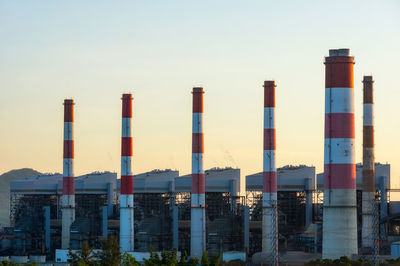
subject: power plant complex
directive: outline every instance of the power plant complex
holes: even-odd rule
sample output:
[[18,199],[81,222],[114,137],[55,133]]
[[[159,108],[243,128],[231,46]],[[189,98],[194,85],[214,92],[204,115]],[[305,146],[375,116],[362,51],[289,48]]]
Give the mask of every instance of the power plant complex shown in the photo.
[[133,175],[132,94],[122,94],[121,171],[121,176],[110,172],[95,172],[80,176],[74,175],[74,102],[71,98],[64,101],[63,174],[40,175],[10,182],[10,212],[11,226],[2,228],[0,256],[11,257],[20,262],[48,259],[60,263],[67,262],[69,250],[78,250],[86,242],[95,249],[100,248],[101,240],[110,235],[118,235],[121,252],[128,252],[140,261],[148,257],[149,250],[159,251],[176,249],[199,258],[207,250],[210,255],[222,254],[223,260],[238,259],[249,262],[253,256],[260,256],[265,263],[276,265],[283,260],[281,255],[292,250],[313,254],[322,254],[322,258],[336,259],[341,257],[368,256],[375,258],[379,254],[390,254],[390,244],[400,240],[400,202],[390,201],[390,165],[377,163],[374,157],[373,76],[363,76],[363,164],[355,164],[355,129],[354,94],[354,58],[348,49],[333,49],[325,59],[325,117],[324,140],[324,172],[317,174],[314,166],[305,165],[276,167],[276,156],[280,154],[275,142],[280,133],[276,131],[275,110],[275,94],[276,84],[274,80],[263,81],[264,105],[263,138],[263,162],[257,173],[242,177],[239,169],[229,167],[204,169],[203,160],[207,153],[204,149],[203,109],[203,87],[193,87],[192,144],[191,175],[182,175],[176,170],[166,169]]

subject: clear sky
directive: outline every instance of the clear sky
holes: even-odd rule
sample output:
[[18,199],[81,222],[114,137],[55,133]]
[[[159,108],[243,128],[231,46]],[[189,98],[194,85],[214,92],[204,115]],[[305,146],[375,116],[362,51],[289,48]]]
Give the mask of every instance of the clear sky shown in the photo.
[[77,175],[95,171],[120,171],[121,94],[128,91],[134,93],[134,174],[163,167],[177,169],[183,174],[189,173],[191,165],[192,86],[203,86],[205,91],[205,168],[230,166],[242,168],[242,176],[262,170],[263,94],[262,84],[265,79],[276,79],[277,165],[298,164],[315,165],[318,173],[323,170],[324,86],[324,58],[330,48],[350,48],[355,61],[356,158],[359,163],[362,159],[362,76],[373,74],[375,81],[375,127],[376,161],[392,163],[392,184],[398,184],[400,173],[399,65],[400,61],[400,1],[189,1],[37,1],[1,0],[0,6],[0,173],[17,168],[30,167],[42,172],[62,172],[63,98],[75,99],[75,171]]

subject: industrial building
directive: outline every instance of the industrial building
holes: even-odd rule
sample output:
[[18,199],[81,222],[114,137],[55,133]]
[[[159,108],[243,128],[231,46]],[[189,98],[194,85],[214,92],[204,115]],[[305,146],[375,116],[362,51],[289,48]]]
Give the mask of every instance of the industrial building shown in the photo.
[[[245,176],[245,191],[241,183],[240,170],[229,168],[215,168],[205,171],[207,250],[213,254],[229,251],[246,252],[250,255],[261,251],[262,191],[262,173]],[[132,182],[135,188],[134,204],[135,208],[134,237],[136,252],[147,252],[151,244],[157,250],[176,248],[181,251],[190,251],[190,207],[191,175],[179,176],[179,171],[167,170],[154,170],[149,172],[135,175]],[[12,233],[8,228],[9,236],[12,243],[6,250],[4,245],[2,253],[19,255],[42,254],[53,257],[56,249],[61,249],[61,216],[62,174],[36,176],[11,182],[10,191]],[[315,175],[315,167],[301,165],[299,166],[287,166],[277,169],[279,248],[283,250],[304,250],[312,252],[321,250],[321,237],[317,232],[321,230],[323,195],[323,173]],[[110,234],[118,235],[120,224],[119,218],[120,182],[115,173],[104,172],[79,176],[75,178],[76,209],[76,219],[70,229],[71,248],[78,249],[84,241],[88,241],[92,247],[99,247],[100,239]],[[398,221],[388,218],[398,214],[396,202],[388,204],[390,193],[390,165],[376,163],[375,168],[375,185],[378,196],[388,199],[381,202],[381,221],[387,221],[383,226],[382,238],[391,239],[390,235],[399,234]],[[362,164],[357,164],[357,173],[358,225],[361,229]]]
[[[154,170],[150,172],[134,175],[133,184],[135,188],[134,204],[135,252],[147,252],[151,244],[155,251],[176,248],[180,250],[190,251],[190,209],[191,175],[179,176],[179,171],[165,170]],[[38,254],[46,255],[51,258],[55,254],[55,250],[61,248],[61,220],[62,174],[54,174],[31,177],[11,183],[11,217],[13,229],[12,237],[13,243],[8,249],[4,249],[3,253],[19,255]],[[245,197],[241,196],[240,175],[240,170],[231,168],[216,168],[205,171],[205,178],[207,230],[207,248],[211,254],[217,254],[223,251],[245,252],[244,220],[245,202]],[[75,177],[76,210],[76,218],[70,229],[71,249],[78,249],[87,240],[92,247],[98,248],[102,238],[110,234],[118,235],[120,226],[119,216],[120,186],[120,180],[115,173],[105,172]]]
[[[11,224],[14,233],[13,240],[13,254],[17,255],[36,254],[54,254],[55,249],[61,248],[62,206],[63,176],[59,174],[37,176],[11,182],[10,186],[11,216]],[[94,247],[100,247],[99,237],[103,235],[103,227],[101,222],[104,220],[103,216],[103,208],[106,207],[106,216],[113,216],[114,210],[114,204],[116,197],[116,183],[117,177],[116,173],[104,172],[106,173],[93,173],[86,175],[75,177],[76,205],[76,220],[72,223],[70,232],[71,248],[76,249],[82,245],[83,241],[87,241]]]

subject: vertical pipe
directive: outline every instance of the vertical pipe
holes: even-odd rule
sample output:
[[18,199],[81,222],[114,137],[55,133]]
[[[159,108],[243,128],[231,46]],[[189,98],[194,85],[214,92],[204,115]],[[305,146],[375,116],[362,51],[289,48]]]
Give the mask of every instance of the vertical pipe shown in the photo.
[[43,207],[44,215],[44,231],[45,243],[45,247],[46,253],[48,253],[49,254],[51,250],[51,246],[50,238],[51,240],[50,229],[50,206],[45,206]]
[[122,129],[121,152],[121,172],[120,195],[120,242],[121,252],[134,251],[134,210],[133,187],[132,160],[132,108],[132,94],[123,94],[122,101]]
[[249,224],[249,215],[250,217],[249,210],[249,206],[247,206],[245,205],[243,209],[244,215],[243,213],[243,218],[244,226],[243,224],[244,238],[244,248],[246,252],[246,254],[249,254],[250,249],[249,242],[250,235]]
[[275,160],[276,144],[275,113],[275,81],[264,81],[264,128],[263,137],[264,141],[263,148],[263,198],[262,205],[263,203],[262,234],[262,252],[271,255],[273,265],[277,263],[278,247],[277,203],[277,173]]
[[178,207],[175,203],[175,197],[173,197],[172,212],[172,248],[174,248],[178,249],[179,247],[179,229],[178,225],[179,221],[178,214]]
[[64,132],[63,155],[63,191],[61,209],[62,207],[62,244],[61,242],[62,249],[66,249],[70,248],[70,229],[71,225],[75,219],[75,197],[74,166],[74,144],[73,133],[74,111],[74,103],[72,99],[64,99]]
[[100,209],[102,220],[102,237],[106,238],[108,235],[108,206],[101,206]]
[[192,139],[192,183],[191,206],[191,237],[190,252],[191,256],[201,257],[206,247],[205,200],[205,175],[203,167],[204,142],[203,127],[203,88],[199,87],[195,87],[193,90],[193,116]]
[[349,55],[349,49],[329,50],[329,57],[325,58],[326,75],[325,78],[325,130],[324,165],[324,198],[323,221],[323,243],[322,258],[334,259],[344,256],[350,257],[354,254],[358,254],[357,238],[356,195],[356,177],[354,136],[355,138],[354,121],[354,88],[353,73],[354,57]]
[[363,189],[362,194],[362,246],[365,252],[372,250],[374,243],[373,226],[374,210],[373,206],[375,197],[375,178],[374,155],[374,143],[373,110],[373,76],[364,76],[363,81],[363,130],[363,158],[362,181],[362,185]]
[[[388,192],[387,194],[388,188],[388,178],[385,176],[381,176],[380,179],[381,200],[380,209],[380,219],[382,220],[386,220],[388,215]],[[380,224],[380,238],[382,239],[386,239],[386,227],[387,223],[385,222]]]
[[308,228],[312,222],[312,183],[312,179],[310,178],[306,178],[305,181],[306,200],[306,215],[305,224],[307,230]]
[[107,195],[108,213],[108,217],[113,217],[113,213],[114,193],[114,184],[115,183],[111,182],[107,184]]

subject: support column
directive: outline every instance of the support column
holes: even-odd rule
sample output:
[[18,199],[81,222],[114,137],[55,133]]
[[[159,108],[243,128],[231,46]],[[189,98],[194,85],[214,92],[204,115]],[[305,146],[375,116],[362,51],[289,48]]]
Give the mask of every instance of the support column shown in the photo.
[[102,237],[107,238],[108,234],[108,206],[101,206],[101,210],[102,224]]
[[51,241],[50,228],[50,206],[45,206],[43,207],[44,215],[44,229],[45,245],[46,253],[50,254],[49,253],[51,252],[51,244],[50,239]]
[[249,219],[250,221],[249,214],[249,206],[244,206],[244,220],[243,218],[244,226],[244,247],[247,255],[249,252],[249,238],[250,233],[249,226]]
[[312,179],[310,178],[306,178],[305,181],[306,200],[306,217],[305,226],[307,230],[308,228],[312,222],[312,213],[313,215],[312,209],[313,205],[312,198]]
[[[380,213],[380,220],[386,220],[388,215],[388,205],[387,200],[388,200],[387,196],[388,182],[387,177],[383,176],[380,179],[381,200]],[[386,239],[386,224],[388,223],[381,223],[380,226],[380,239]]]

